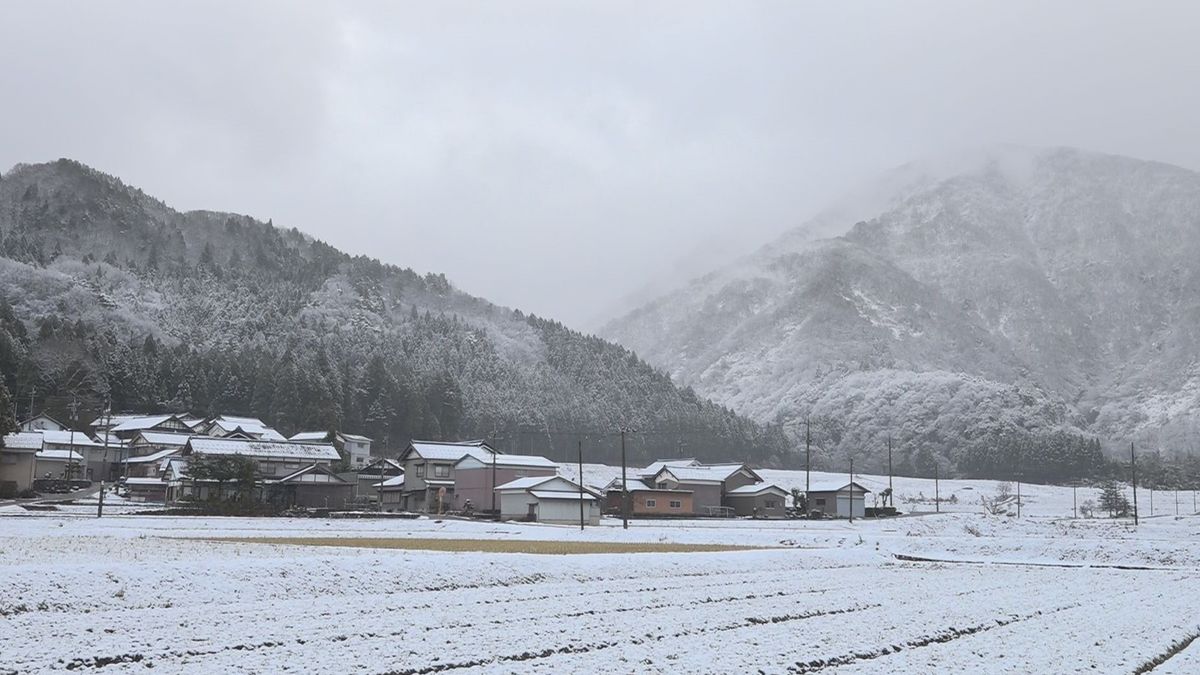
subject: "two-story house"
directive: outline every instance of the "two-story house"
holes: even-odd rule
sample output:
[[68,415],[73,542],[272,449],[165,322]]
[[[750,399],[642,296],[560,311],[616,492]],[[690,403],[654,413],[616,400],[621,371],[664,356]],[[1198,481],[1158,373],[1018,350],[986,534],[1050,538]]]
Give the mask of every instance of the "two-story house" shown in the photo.
[[372,439],[365,436],[337,431],[338,432],[320,431],[307,431],[294,434],[289,440],[294,442],[319,443],[330,443],[340,450],[347,461],[349,471],[360,471],[371,462],[371,451]]
[[401,508],[408,511],[434,513],[447,511],[454,507],[454,466],[464,458],[470,456],[485,464],[490,462],[495,452],[485,441],[445,442],[413,440],[398,459],[404,468],[404,482],[400,500]]

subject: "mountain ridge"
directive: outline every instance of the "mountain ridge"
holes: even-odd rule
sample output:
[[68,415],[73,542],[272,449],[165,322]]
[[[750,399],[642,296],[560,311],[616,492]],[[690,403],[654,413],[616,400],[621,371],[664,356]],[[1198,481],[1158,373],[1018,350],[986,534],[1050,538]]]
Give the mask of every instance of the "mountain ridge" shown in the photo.
[[[790,231],[749,259],[705,276],[604,326],[601,334],[631,348],[681,382],[756,419],[794,425],[809,416],[862,420],[860,394],[846,388],[846,380],[874,373],[907,373],[894,384],[876,380],[897,399],[934,373],[955,373],[957,386],[943,380],[925,394],[933,398],[988,382],[971,400],[983,410],[989,398],[1013,396],[1026,418],[1004,423],[977,419],[981,435],[1066,433],[1103,439],[1113,447],[1132,438],[1169,450],[1189,448],[1196,439],[1200,371],[1193,356],[1200,316],[1199,291],[1200,174],[1171,165],[1061,148],[1041,149],[1008,148],[968,168],[912,181],[874,217],[845,225],[843,235],[795,244],[796,231]],[[867,433],[833,445],[835,453],[875,452],[890,429],[900,428],[911,410],[883,407]],[[935,437],[911,427],[903,439],[906,453],[928,445],[952,467],[980,441],[978,436]],[[844,265],[851,259],[878,263]],[[945,422],[932,415],[930,428]]]
[[0,366],[14,398],[66,418],[71,397],[93,414],[109,396],[117,409],[256,414],[286,431],[333,427],[365,432],[393,449],[413,437],[454,438],[489,437],[503,449],[572,457],[577,441],[587,441],[588,453],[610,461],[617,449],[614,431],[623,424],[642,429],[642,435],[630,452],[634,458],[682,451],[716,459],[738,448],[753,462],[777,465],[789,462],[789,450],[780,433],[749,421],[676,385],[627,349],[456,290],[443,274],[425,274],[342,252],[310,236],[242,215],[200,210],[181,212],[112,176],[68,159],[49,163],[19,165],[0,178]]

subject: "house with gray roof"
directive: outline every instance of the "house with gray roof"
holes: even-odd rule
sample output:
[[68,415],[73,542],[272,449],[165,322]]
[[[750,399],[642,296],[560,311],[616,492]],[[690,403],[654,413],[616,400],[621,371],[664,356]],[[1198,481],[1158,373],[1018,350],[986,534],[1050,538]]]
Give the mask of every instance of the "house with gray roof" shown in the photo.
[[498,454],[483,440],[456,442],[446,442],[413,440],[398,459],[404,468],[405,481],[401,501],[402,510],[417,512],[439,513],[454,509],[454,466],[465,457],[472,457],[483,463],[489,463],[493,455]]
[[600,495],[562,476],[527,476],[510,481],[495,488],[499,498],[500,519],[559,524],[580,524],[581,515],[586,523],[598,526],[600,517]]

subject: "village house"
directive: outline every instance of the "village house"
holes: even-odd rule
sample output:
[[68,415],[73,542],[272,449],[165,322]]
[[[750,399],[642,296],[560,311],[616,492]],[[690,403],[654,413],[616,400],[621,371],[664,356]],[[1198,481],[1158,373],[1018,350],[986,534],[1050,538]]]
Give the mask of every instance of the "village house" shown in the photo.
[[695,512],[692,490],[658,488],[649,486],[640,479],[628,478],[622,488],[622,481],[618,476],[604,488],[605,500],[604,508],[607,512],[620,515],[622,511],[622,501],[628,493],[630,516],[669,517],[692,517]]
[[293,442],[328,443],[333,445],[342,452],[350,469],[356,471],[366,466],[371,460],[371,452],[372,439],[365,436],[341,432],[319,431],[307,431],[295,434],[289,440]]
[[[203,436],[237,438],[256,440],[284,442],[288,440],[281,434],[258,418],[221,415],[210,420],[198,427],[203,429]],[[192,427],[187,427],[190,431]]]
[[[226,486],[219,481],[194,479],[190,474],[195,468],[195,461],[198,456],[241,456],[254,460],[256,467],[257,496],[261,499],[269,499],[277,495],[284,495],[292,504],[305,505],[313,504],[340,509],[353,495],[353,485],[333,474],[329,467],[340,459],[336,449],[328,445],[230,438],[191,437],[177,459],[173,457],[167,468],[188,472],[173,485],[170,494],[176,499],[188,498],[202,500],[220,495]],[[176,464],[175,459],[186,460],[186,465]]]
[[807,491],[808,512],[819,512],[825,516],[842,518],[857,517],[865,517],[865,495],[870,491],[857,482],[833,481],[812,484]]
[[389,512],[393,512],[404,511],[404,491],[405,475],[402,473],[398,475],[373,485],[373,489],[377,490],[382,503],[382,510]]
[[743,486],[762,482],[762,478],[743,464],[720,464],[712,465],[663,466],[647,483],[660,489],[679,490],[690,490],[693,495],[693,513],[700,515],[732,515],[732,508],[725,503],[725,496],[728,491]]
[[42,413],[23,421],[19,425],[20,431],[35,432],[48,430],[53,431],[62,431],[68,429],[65,425],[45,413]]
[[108,418],[100,418],[92,424],[96,432],[110,431],[119,438],[128,439],[143,431],[158,431],[191,433],[192,429],[175,414],[165,414],[161,415],[140,415],[136,416],[124,415],[112,415],[112,420],[120,420],[107,429]]
[[416,512],[439,513],[451,509],[453,504],[454,476],[454,465],[466,456],[474,457],[484,463],[489,463],[495,451],[484,441],[450,442],[418,441],[414,439],[400,456],[399,461],[403,465],[405,478],[401,505],[403,510]]
[[37,478],[36,467],[36,455],[42,449],[42,438],[40,433],[23,432],[5,435],[3,446],[0,450],[0,497],[11,497],[32,488],[33,481]]
[[544,477],[557,475],[558,465],[545,457],[528,455],[492,454],[486,459],[471,455],[465,456],[454,465],[454,491],[451,503],[452,510],[461,510],[470,502],[474,510],[495,512],[497,508],[495,487],[519,478],[534,476]]
[[733,509],[736,516],[750,516],[762,518],[784,518],[787,514],[787,500],[790,493],[775,484],[759,483],[740,486],[727,491],[725,497],[725,505]]
[[35,456],[35,479],[43,479],[82,480],[80,476],[84,466],[84,456],[72,450],[54,449],[43,449],[38,451]]
[[600,517],[599,495],[562,476],[531,476],[516,479],[495,488],[499,498],[500,519],[559,524],[580,524],[582,503],[582,518],[587,524],[598,525]]
[[381,494],[378,486],[380,482],[385,482],[397,477],[403,476],[404,472],[403,466],[396,460],[388,458],[378,458],[356,471],[350,472],[342,475],[355,484],[355,498],[361,501],[376,501],[380,498]]
[[42,431],[44,451],[61,451],[63,458],[69,450],[83,458],[77,462],[71,458],[70,472],[72,479],[89,481],[112,480],[119,475],[121,463],[120,448],[109,448],[106,454],[105,448],[83,432],[75,431]]

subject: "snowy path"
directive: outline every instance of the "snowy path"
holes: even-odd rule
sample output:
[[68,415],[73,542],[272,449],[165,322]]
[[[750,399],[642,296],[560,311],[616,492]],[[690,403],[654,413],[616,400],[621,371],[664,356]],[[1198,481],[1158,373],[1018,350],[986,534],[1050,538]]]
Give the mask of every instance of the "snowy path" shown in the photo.
[[[178,534],[190,534],[182,521],[135,516],[106,522],[0,518],[0,573],[6,581],[0,612],[0,672],[144,672],[149,664],[158,672],[566,673],[641,672],[1131,672],[1197,630],[1200,567],[1138,570],[897,561],[884,545],[846,543],[826,549],[813,548],[717,553],[544,556],[520,554],[451,553],[208,542],[135,534],[178,522]],[[206,534],[261,536],[266,528],[284,534],[359,535],[396,524],[191,519]],[[714,527],[697,533],[677,525],[624,532],[592,527],[588,538],[694,539],[714,536]],[[580,536],[569,530],[505,525],[462,524],[448,529],[488,537]],[[759,534],[751,523],[731,523],[722,536],[776,542],[780,524],[766,524]],[[1156,672],[1195,672],[1199,641],[1165,662]],[[421,537],[447,524],[408,523]],[[1181,521],[1180,534],[1195,526]]]

